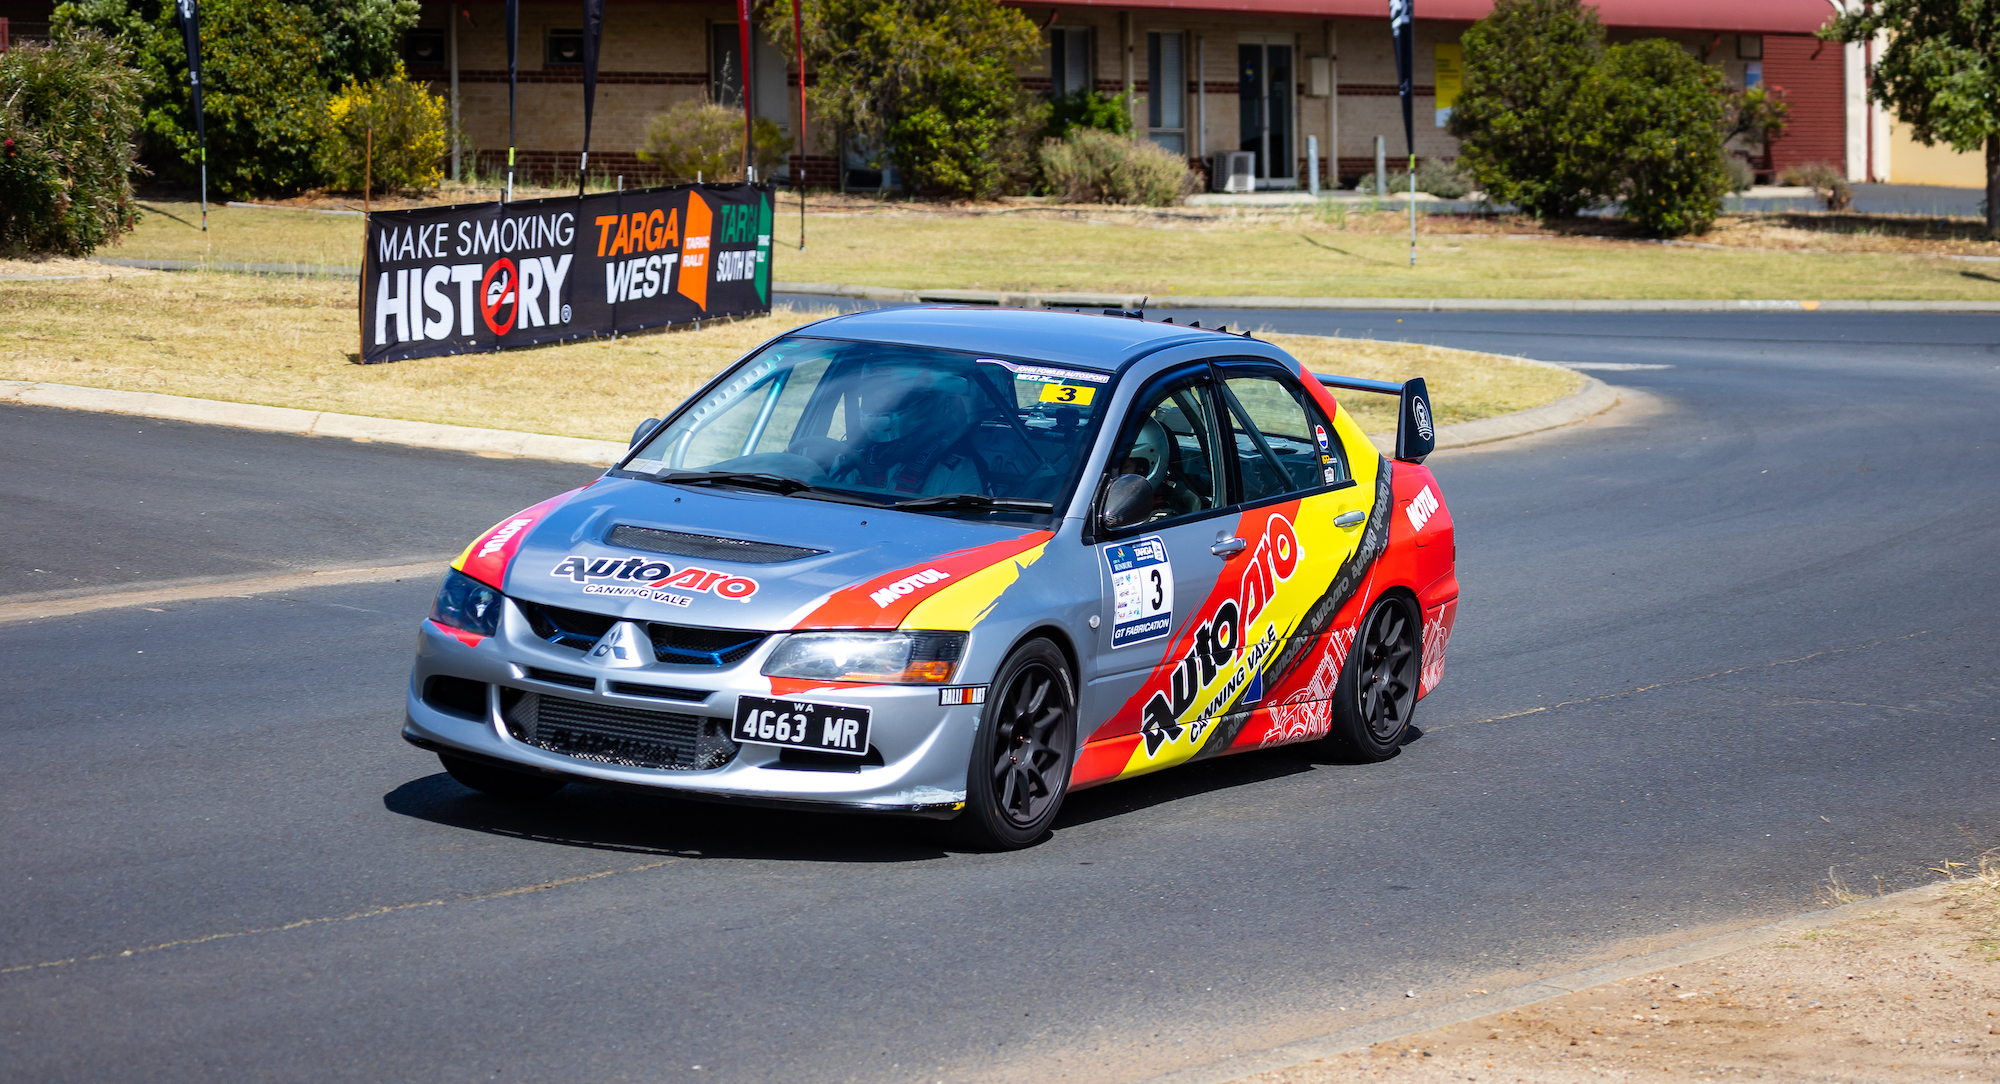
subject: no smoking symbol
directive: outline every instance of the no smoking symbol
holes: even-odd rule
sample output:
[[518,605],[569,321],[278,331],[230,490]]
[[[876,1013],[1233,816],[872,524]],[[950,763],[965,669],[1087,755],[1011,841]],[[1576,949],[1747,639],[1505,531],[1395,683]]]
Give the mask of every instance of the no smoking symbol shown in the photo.
[[[503,336],[510,332],[518,315],[517,269],[511,259],[501,258],[489,268],[481,284],[481,307],[483,321],[496,336]],[[505,314],[504,323],[497,318],[504,308]]]

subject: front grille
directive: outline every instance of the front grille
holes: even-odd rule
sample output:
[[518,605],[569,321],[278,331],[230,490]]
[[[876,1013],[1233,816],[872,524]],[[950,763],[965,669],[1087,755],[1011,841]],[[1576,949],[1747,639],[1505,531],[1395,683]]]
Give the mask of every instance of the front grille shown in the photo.
[[595,689],[595,680],[592,678],[539,668],[531,667],[527,671],[527,676],[535,680],[584,689]]
[[549,643],[582,651],[590,649],[612,626],[618,618],[573,610],[514,598],[515,603],[537,636]]
[[609,544],[637,550],[706,559],[758,564],[771,564],[797,560],[828,552],[824,550],[619,524],[606,536]]
[[765,633],[739,630],[720,629],[653,623],[647,626],[658,662],[680,665],[720,667],[732,665],[750,654],[764,639]]
[[709,691],[618,681],[612,681],[609,687],[611,692],[628,696],[702,703],[711,695]]
[[525,693],[513,701],[504,718],[516,739],[552,752],[598,762],[657,769],[698,770],[718,768],[731,762],[739,746],[729,736],[726,722],[692,715],[660,712],[575,700],[543,694]]

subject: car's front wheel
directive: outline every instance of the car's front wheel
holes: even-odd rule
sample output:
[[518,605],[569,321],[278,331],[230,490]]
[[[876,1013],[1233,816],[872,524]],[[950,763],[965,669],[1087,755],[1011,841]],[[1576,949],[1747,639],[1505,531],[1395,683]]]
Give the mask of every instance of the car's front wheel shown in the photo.
[[1364,618],[1337,683],[1333,697],[1331,737],[1348,752],[1369,763],[1392,758],[1410,736],[1410,720],[1416,701],[1421,662],[1421,628],[1414,604],[1404,596],[1391,595],[1377,601]]
[[553,794],[566,784],[563,780],[537,774],[515,771],[481,762],[439,753],[440,762],[454,780],[471,789],[498,798],[520,801],[541,799]]
[[1023,644],[1003,665],[983,711],[968,772],[967,807],[957,820],[963,835],[975,846],[1008,850],[1029,846],[1046,834],[1066,795],[1075,750],[1076,700],[1074,682],[1063,654],[1045,638]]

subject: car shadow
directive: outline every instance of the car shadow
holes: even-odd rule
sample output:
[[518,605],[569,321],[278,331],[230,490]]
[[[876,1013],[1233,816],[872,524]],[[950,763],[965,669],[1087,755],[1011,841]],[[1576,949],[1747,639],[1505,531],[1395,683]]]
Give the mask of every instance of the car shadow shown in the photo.
[[803,812],[702,801],[575,783],[544,800],[519,802],[502,800],[472,791],[441,772],[404,783],[384,796],[383,804],[390,812],[449,827],[555,845],[661,856],[768,859],[781,861],[887,863],[938,859],[949,853],[935,822],[837,812]]
[[[507,801],[469,790],[442,771],[406,782],[383,796],[384,808],[393,813],[448,827],[552,845],[658,856],[757,859],[794,862],[891,863],[933,860],[968,851],[947,822],[842,811],[796,810],[690,800],[667,794],[575,783],[539,801]],[[1361,760],[1338,756],[1314,745],[1293,745],[1194,762],[1145,776],[1069,794],[1051,830],[1057,832],[1183,800],[1333,767],[1360,766]],[[1423,735],[1415,727],[1405,745]]]

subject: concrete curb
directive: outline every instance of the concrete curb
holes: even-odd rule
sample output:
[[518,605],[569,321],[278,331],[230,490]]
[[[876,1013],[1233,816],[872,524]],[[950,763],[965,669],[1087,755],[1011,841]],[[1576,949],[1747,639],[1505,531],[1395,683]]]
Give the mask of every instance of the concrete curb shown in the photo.
[[115,413],[311,436],[337,437],[455,451],[507,455],[609,467],[629,446],[613,441],[604,441],[219,401],[170,395],[19,381],[0,381],[0,402]]
[[93,262],[114,266],[163,271],[201,271],[301,277],[359,279],[361,272],[358,266],[311,265],[291,263],[253,263],[155,259],[137,259],[98,257]]
[[[451,451],[505,455],[610,467],[629,447],[615,442],[221,401],[171,395],[24,381],[0,381],[0,402],[122,414],[287,433],[389,443]],[[1571,425],[1611,409],[1621,401],[1616,390],[1588,376],[1577,393],[1539,407],[1486,419],[1437,427],[1437,450],[1469,447]],[[1393,453],[1393,434],[1370,434],[1370,438],[1385,455]],[[1512,362],[1569,370],[1551,363],[1496,354]]]
[[842,297],[910,304],[930,302],[1030,308],[1263,309],[1293,311],[1551,312],[1567,313],[1848,312],[1945,312],[2000,313],[2000,301],[1778,300],[1624,300],[1203,296],[1076,293],[1029,293],[931,288],[907,289],[804,282],[772,282],[773,293]]
[[1811,929],[1873,911],[1915,902],[1940,888],[1933,884],[1706,938],[1675,947],[1543,979],[1514,988],[1423,1009],[1332,1032],[1301,1041],[1142,1079],[1136,1084],[1226,1084],[1257,1074],[1336,1056],[1347,1051],[1537,1003],[1593,987],[1768,944]]
[[[2000,301],[1780,300],[1624,300],[1195,296],[1071,292],[1031,293],[935,288],[909,289],[846,284],[773,281],[772,293],[851,298],[901,304],[938,303],[1030,308],[1203,309],[1263,309],[1297,311],[1539,312],[1577,313],[1836,312],[1911,312],[2000,313]],[[100,257],[95,262],[116,266],[165,271],[203,271],[282,276],[357,279],[361,269],[353,266],[131,259]]]

